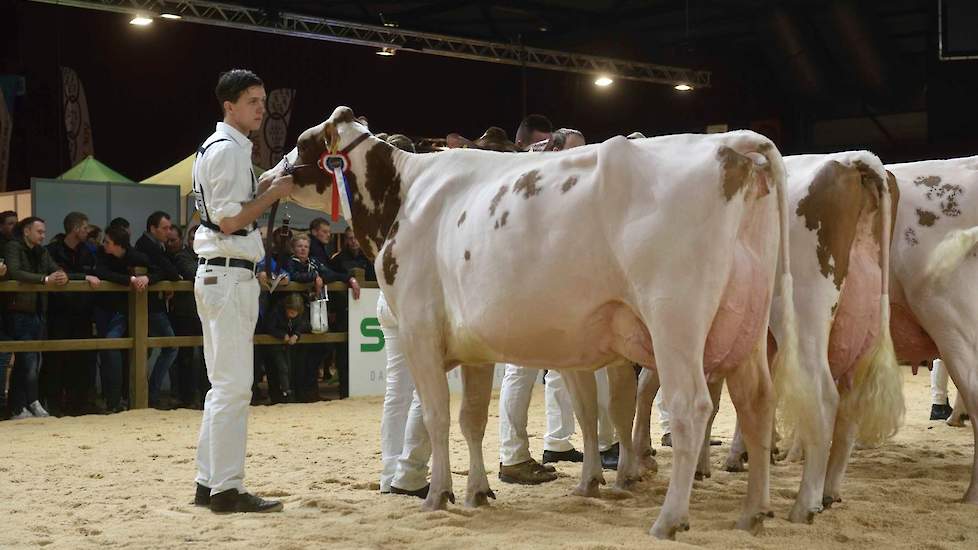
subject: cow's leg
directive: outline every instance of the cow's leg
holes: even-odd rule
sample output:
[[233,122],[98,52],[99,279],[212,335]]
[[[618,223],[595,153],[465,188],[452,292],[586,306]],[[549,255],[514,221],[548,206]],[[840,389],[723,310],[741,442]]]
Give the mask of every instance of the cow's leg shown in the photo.
[[801,483],[795,503],[789,515],[789,520],[796,523],[811,522],[816,514],[823,510],[823,501],[826,473],[832,441],[832,433],[839,404],[839,395],[832,377],[825,353],[818,354],[809,353],[803,345],[800,351],[800,358],[821,357],[813,366],[816,372],[810,373],[815,383],[811,390],[816,393],[819,405],[815,410],[809,411],[813,428],[805,441],[796,431],[793,435],[790,449],[788,456],[790,461],[793,454],[803,454],[804,462]]
[[425,334],[427,327],[417,322],[409,332],[402,327],[401,333],[403,349],[421,401],[424,424],[429,436],[432,452],[430,490],[421,508],[426,511],[445,509],[448,501],[455,502],[455,498],[452,488],[449,453],[450,410],[450,398],[448,382],[444,368],[445,362],[443,354],[438,351],[439,342]]
[[964,422],[966,418],[968,418],[967,406],[963,397],[962,391],[958,390],[954,406],[951,414],[946,421],[947,425],[954,427],[964,427]]
[[496,498],[488,483],[483,454],[483,442],[488,416],[488,408],[491,397],[493,370],[493,364],[486,365],[462,366],[461,371],[464,394],[459,417],[461,430],[467,442],[469,451],[469,470],[465,504],[470,507],[487,506],[489,498]]
[[718,381],[708,383],[708,387],[713,405],[713,409],[706,426],[703,444],[701,448],[694,478],[698,480],[711,477],[710,453],[711,447],[710,442],[713,422],[719,410],[719,405],[723,383],[722,379]]
[[670,307],[666,304],[658,304],[646,318],[651,319],[650,325],[659,376],[661,381],[665,407],[670,414],[673,451],[673,469],[668,489],[662,508],[650,531],[651,535],[661,539],[673,539],[677,531],[689,529],[688,510],[696,463],[712,405],[703,370],[703,356],[706,334],[714,312],[696,312],[687,307]]
[[743,514],[737,522],[737,528],[757,533],[762,526],[763,519],[771,516],[769,505],[769,476],[770,462],[767,458],[771,452],[772,426],[775,406],[773,386],[764,345],[757,346],[749,361],[739,367],[727,377],[727,383],[731,398],[736,409],[744,443],[750,456],[756,459],[751,460],[748,472],[748,491]]
[[[838,407],[836,414],[831,446],[826,472],[826,477],[824,485],[822,503],[825,508],[831,507],[832,503],[841,502],[841,486],[856,437],[856,430],[858,426],[852,407]],[[845,396],[839,396],[841,400]]]
[[632,441],[633,447],[640,458],[639,468],[654,472],[658,469],[651,441],[651,411],[654,399],[659,387],[658,373],[652,368],[642,368],[639,376],[636,399],[635,418],[632,434]]
[[730,449],[724,463],[724,470],[731,472],[742,472],[746,471],[745,462],[746,464],[748,456],[741,429],[741,421],[738,415],[736,422],[734,434]]
[[615,487],[619,489],[626,489],[632,483],[640,479],[641,475],[638,452],[631,439],[624,435],[632,432],[632,423],[635,409],[636,381],[634,369],[631,363],[607,366],[610,389],[610,395],[609,412],[616,431],[619,435],[620,451]]
[[582,432],[584,451],[584,459],[580,484],[575,489],[572,494],[579,496],[596,497],[600,495],[599,486],[606,483],[603,476],[597,436],[597,399],[594,372],[589,370],[572,370],[561,373],[573,398],[575,413]]
[[[946,335],[937,343],[949,374],[955,385],[959,396],[972,420],[971,424],[975,441],[978,441],[978,424],[975,420],[978,409],[978,348],[978,342],[969,341],[961,335]],[[963,498],[963,502],[978,505],[978,454],[974,454],[973,459],[972,475],[969,486]],[[973,334],[974,324],[969,324],[968,329]],[[965,317],[971,319],[975,317]]]

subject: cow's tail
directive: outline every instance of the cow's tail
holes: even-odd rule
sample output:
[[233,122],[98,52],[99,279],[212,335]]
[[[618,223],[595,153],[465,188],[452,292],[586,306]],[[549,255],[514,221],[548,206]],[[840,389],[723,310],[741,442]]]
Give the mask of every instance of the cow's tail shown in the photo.
[[926,276],[929,280],[938,284],[943,284],[944,280],[958,268],[964,260],[974,249],[978,241],[978,226],[965,229],[952,231],[946,234],[931,254],[926,269]]
[[790,215],[787,192],[787,173],[782,157],[773,144],[768,143],[759,150],[766,157],[777,196],[780,240],[779,238],[778,264],[780,299],[780,307],[773,313],[778,315],[783,329],[771,370],[773,375],[778,404],[779,418],[785,432],[793,431],[804,441],[810,440],[816,428],[813,412],[818,405],[815,392],[811,391],[813,382],[810,375],[803,370],[799,361],[797,325],[793,295],[793,282],[790,266]]
[[[874,345],[859,361],[855,369],[853,385],[842,397],[840,408],[856,418],[858,423],[857,438],[863,445],[874,446],[881,444],[896,434],[904,419],[905,411],[902,382],[902,372],[898,365],[890,330],[889,269],[889,260],[892,229],[892,203],[885,171],[881,165],[877,166],[856,163],[864,178],[880,183],[874,186],[879,194],[879,207],[881,228],[880,251],[881,285],[879,334]],[[880,164],[877,159],[873,164]]]

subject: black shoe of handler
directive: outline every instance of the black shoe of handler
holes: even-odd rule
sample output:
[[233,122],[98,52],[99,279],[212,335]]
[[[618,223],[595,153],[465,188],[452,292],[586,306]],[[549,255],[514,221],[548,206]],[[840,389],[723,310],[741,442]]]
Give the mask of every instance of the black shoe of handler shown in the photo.
[[423,499],[426,499],[428,495],[430,487],[430,484],[429,484],[417,490],[408,490],[399,488],[392,485],[390,488],[390,494],[405,495],[412,496]]
[[600,452],[601,461],[603,469],[614,470],[618,470],[620,447],[619,443],[615,443],[613,446],[605,451]]
[[265,500],[249,493],[239,493],[236,489],[232,489],[210,496],[210,508],[212,512],[221,514],[232,513],[261,513],[278,512],[282,511],[284,507],[282,503],[278,501]]
[[542,464],[554,463],[562,461],[578,463],[583,462],[583,453],[576,449],[572,449],[567,451],[552,451],[544,450],[542,458]]
[[204,486],[198,483],[196,485],[196,492],[194,502],[194,506],[210,506],[211,501],[210,488]]
[[951,416],[953,410],[949,403],[945,402],[945,404],[932,404],[932,407],[930,415],[930,420],[945,420]]

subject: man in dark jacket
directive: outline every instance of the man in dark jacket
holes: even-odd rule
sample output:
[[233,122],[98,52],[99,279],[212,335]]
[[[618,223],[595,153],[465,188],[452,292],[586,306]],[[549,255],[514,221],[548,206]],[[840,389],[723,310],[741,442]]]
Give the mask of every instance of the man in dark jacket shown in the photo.
[[349,273],[355,268],[363,269],[366,273],[366,280],[371,281],[377,280],[373,262],[365,255],[360,245],[358,240],[351,229],[347,229],[344,234],[344,248],[336,258],[344,270]]
[[[94,412],[94,400],[96,357],[94,351],[68,351],[64,352],[45,352],[43,365],[40,374],[42,401],[46,402],[51,413],[76,415]],[[63,239],[52,242],[46,247],[53,260],[72,280],[87,279],[93,288],[99,286],[100,280],[94,274],[96,259],[86,243],[89,228],[87,215],[77,212],[70,212],[64,219],[65,233]],[[55,339],[92,338],[94,294],[85,292],[49,293],[48,326],[49,337]]]
[[[202,347],[179,347],[177,358],[171,371],[171,384],[175,383],[178,390],[180,406],[185,408],[202,409],[207,381],[203,363]],[[202,329],[193,292],[175,292],[169,302],[169,318],[176,336],[202,336]],[[173,226],[166,244],[167,254],[174,264],[183,280],[191,280],[195,277],[198,265],[198,258],[192,247],[196,226],[187,231],[187,245],[184,244],[180,227]]]
[[[177,268],[165,253],[165,243],[172,226],[169,214],[158,210],[149,216],[146,223],[146,231],[136,242],[135,248],[149,258],[149,280],[151,284],[161,281],[177,281],[181,279]],[[160,400],[160,391],[163,381],[177,357],[177,348],[161,348],[159,356],[152,369],[149,382],[149,406],[159,409],[168,409]],[[149,336],[174,337],[174,332],[167,315],[165,300],[161,292],[152,292],[148,297],[149,325]]]
[[[130,247],[129,233],[122,226],[110,226],[105,233],[104,245],[98,254],[95,272],[100,279],[122,285],[126,285],[138,291],[144,291],[149,283],[149,277],[145,273],[149,262],[145,255]],[[120,292],[102,292],[97,296],[95,304],[95,317],[97,332],[100,338],[120,338],[125,336],[128,326],[128,293]],[[125,409],[122,403],[123,390],[126,386],[123,371],[123,359],[121,350],[104,350],[100,352],[101,359],[100,370],[103,392],[107,410],[111,412],[119,412]]]
[[[32,216],[21,221],[15,230],[15,237],[6,243],[5,254],[9,278],[20,282],[58,286],[67,284],[68,275],[55,264],[42,244],[46,234],[45,220]],[[17,361],[12,374],[10,393],[10,407],[14,419],[49,416],[38,400],[39,353],[35,352],[18,353]],[[8,293],[6,308],[7,333],[16,340],[38,340],[42,338],[44,323],[43,319],[47,300],[43,293],[31,292]]]

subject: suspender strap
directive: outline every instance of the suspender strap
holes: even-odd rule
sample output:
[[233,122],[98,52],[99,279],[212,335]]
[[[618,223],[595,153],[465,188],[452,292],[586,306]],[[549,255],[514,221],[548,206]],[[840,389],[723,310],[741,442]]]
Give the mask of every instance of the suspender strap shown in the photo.
[[[200,226],[201,225],[216,232],[221,232],[220,227],[212,222],[208,211],[204,194],[203,187],[196,184],[196,162],[192,172],[192,182],[193,190],[200,196],[202,214]],[[198,148],[197,155],[197,160],[199,160],[211,146],[217,143],[232,140],[228,138],[221,138],[207,143]],[[246,236],[252,231],[257,229],[257,223],[252,223],[249,229],[243,229],[233,232],[232,235],[241,236]],[[257,178],[254,173],[253,169],[249,168],[252,178],[252,196],[254,199],[257,189]]]

